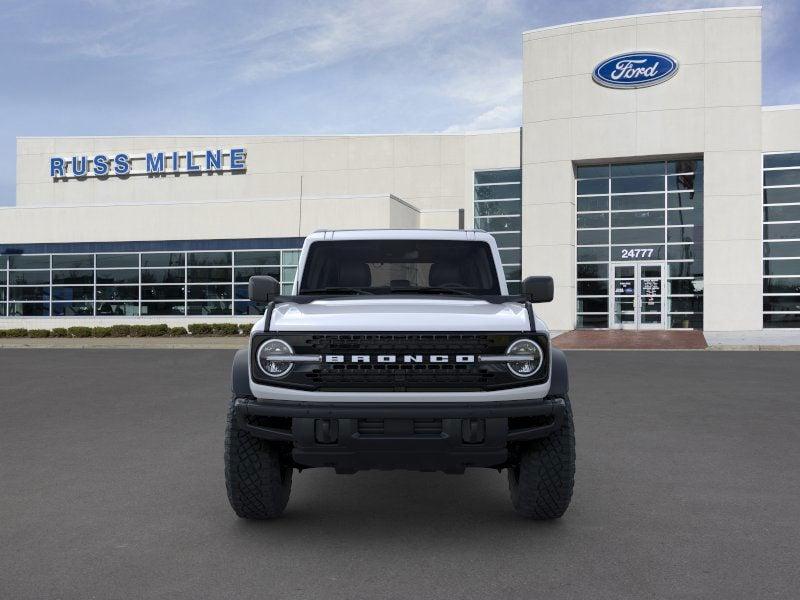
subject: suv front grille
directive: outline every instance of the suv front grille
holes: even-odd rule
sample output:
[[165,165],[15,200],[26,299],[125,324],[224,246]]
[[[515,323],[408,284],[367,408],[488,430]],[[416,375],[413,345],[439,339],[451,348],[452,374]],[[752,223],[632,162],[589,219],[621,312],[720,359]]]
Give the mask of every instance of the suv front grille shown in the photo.
[[[512,341],[521,337],[535,337],[546,351],[547,337],[541,334],[507,333],[376,333],[283,333],[271,334],[289,343],[297,355],[334,355],[346,358],[340,362],[297,363],[288,376],[278,381],[263,381],[270,384],[325,391],[477,391],[521,386],[541,382],[540,376],[524,381],[512,375],[505,363],[478,363],[477,356],[484,354],[503,354]],[[399,358],[407,355],[423,355],[425,362],[404,362]],[[377,362],[377,356],[394,354],[396,362]],[[431,362],[429,356],[446,354],[449,362]],[[471,355],[477,359],[472,362],[455,362],[458,355]],[[354,354],[371,358],[368,362],[354,362],[351,358]],[[543,378],[547,377],[547,365],[542,365]],[[259,342],[254,339],[254,348]]]
[[492,334],[332,334],[328,335],[310,335],[305,340],[310,352],[324,354],[345,354],[350,353],[373,354],[383,354],[409,352],[427,354],[477,354],[489,352],[492,345]]

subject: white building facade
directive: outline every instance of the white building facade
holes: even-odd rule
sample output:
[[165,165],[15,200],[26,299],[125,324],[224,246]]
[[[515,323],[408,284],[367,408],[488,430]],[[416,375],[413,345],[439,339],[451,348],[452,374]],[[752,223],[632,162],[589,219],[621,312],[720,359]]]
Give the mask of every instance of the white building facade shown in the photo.
[[127,322],[242,321],[264,309],[246,300],[246,280],[253,274],[272,274],[290,288],[303,236],[318,228],[456,228],[461,224],[487,230],[496,236],[512,291],[529,274],[553,275],[557,300],[539,309],[552,328],[693,328],[714,331],[750,331],[768,328],[800,328],[800,107],[763,107],[761,101],[761,9],[738,8],[639,15],[539,29],[523,33],[523,123],[519,129],[476,133],[416,135],[18,138],[16,207],[0,209],[0,327],[46,327]]

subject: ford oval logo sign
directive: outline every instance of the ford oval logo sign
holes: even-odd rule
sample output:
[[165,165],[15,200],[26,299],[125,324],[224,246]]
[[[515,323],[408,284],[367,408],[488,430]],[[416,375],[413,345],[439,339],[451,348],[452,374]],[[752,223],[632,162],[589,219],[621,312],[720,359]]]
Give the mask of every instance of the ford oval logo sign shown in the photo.
[[678,62],[673,58],[665,54],[650,52],[632,52],[614,56],[601,63],[594,69],[593,76],[594,81],[603,86],[614,88],[638,88],[650,86],[663,82],[675,75],[678,69]]

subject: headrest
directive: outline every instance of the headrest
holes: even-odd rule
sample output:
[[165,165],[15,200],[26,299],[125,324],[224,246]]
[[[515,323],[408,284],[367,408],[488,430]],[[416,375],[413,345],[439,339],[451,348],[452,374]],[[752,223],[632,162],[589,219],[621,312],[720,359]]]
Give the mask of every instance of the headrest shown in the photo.
[[370,287],[371,283],[371,276],[369,267],[366,263],[358,262],[342,262],[339,266],[339,277],[336,285],[344,287]]
[[460,269],[457,263],[449,262],[441,262],[432,264],[429,274],[429,286],[434,287],[439,287],[451,284],[462,284],[462,278],[460,273]]

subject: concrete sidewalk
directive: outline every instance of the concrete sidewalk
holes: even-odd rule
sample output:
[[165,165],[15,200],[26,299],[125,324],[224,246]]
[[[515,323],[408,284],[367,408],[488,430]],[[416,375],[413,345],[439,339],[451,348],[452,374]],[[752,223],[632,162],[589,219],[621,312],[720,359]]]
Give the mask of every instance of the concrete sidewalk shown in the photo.
[[703,331],[710,350],[800,350],[800,330],[774,330],[762,330],[730,332]]
[[689,330],[632,331],[628,330],[576,330],[563,332],[553,332],[554,344],[562,349],[577,350],[707,350],[730,351],[800,351],[800,330],[762,330],[738,332],[720,332]]

